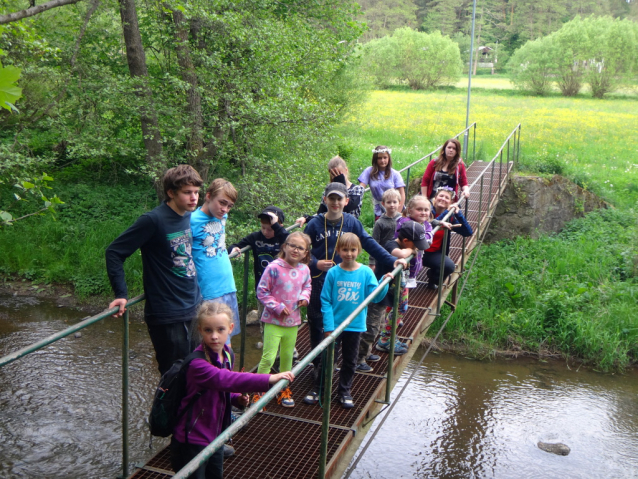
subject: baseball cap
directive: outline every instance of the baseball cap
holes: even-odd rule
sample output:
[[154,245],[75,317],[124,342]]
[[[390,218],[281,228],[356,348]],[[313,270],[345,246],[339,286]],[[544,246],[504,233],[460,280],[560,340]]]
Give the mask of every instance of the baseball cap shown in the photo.
[[265,218],[270,221],[272,217],[268,213],[273,213],[277,216],[280,223],[284,223],[285,217],[283,211],[279,208],[271,205],[267,207],[258,214],[258,218]]
[[346,186],[342,183],[332,182],[327,185],[324,192],[324,197],[327,197],[332,194],[336,194],[344,198],[348,198],[348,191]]
[[426,239],[425,229],[423,225],[414,221],[407,221],[400,226],[399,233],[400,236],[409,240],[413,241],[416,248],[420,250],[424,250],[429,249],[430,245]]

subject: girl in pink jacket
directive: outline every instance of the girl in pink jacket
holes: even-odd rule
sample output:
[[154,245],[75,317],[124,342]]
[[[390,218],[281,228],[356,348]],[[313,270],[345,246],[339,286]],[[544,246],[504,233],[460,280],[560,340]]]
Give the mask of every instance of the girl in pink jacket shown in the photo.
[[[311,238],[302,232],[293,232],[287,238],[281,249],[278,258],[269,264],[262,276],[257,289],[257,297],[264,306],[264,311],[260,320],[264,323],[264,340],[262,356],[258,369],[261,374],[269,373],[280,349],[280,372],[292,370],[293,355],[297,336],[298,327],[301,323],[300,308],[308,305],[311,291],[311,280],[310,271],[307,265],[310,260]],[[281,392],[278,401],[283,407],[295,407],[289,388]],[[260,395],[256,394],[253,398],[253,402],[259,399]]]

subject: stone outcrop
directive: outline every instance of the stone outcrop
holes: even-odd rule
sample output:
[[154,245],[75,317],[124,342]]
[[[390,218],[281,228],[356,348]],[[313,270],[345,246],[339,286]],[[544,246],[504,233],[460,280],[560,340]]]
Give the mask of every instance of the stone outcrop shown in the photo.
[[560,443],[554,443],[538,442],[537,445],[538,448],[546,452],[558,455],[566,456],[570,454],[570,449],[567,445]]
[[488,243],[505,239],[512,239],[519,236],[539,237],[543,233],[559,232],[569,220],[583,216],[587,213],[597,209],[611,207],[608,203],[563,177],[556,175],[550,178],[534,176],[516,176],[511,179],[496,209],[495,214],[485,238]]

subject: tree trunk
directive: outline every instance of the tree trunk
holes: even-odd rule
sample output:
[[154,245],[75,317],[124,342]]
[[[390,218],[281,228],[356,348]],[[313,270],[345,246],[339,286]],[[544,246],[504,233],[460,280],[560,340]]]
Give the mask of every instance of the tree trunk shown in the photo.
[[[201,102],[201,96],[198,87],[198,80],[194,65],[191,57],[189,45],[189,32],[190,28],[183,14],[180,10],[171,10],[175,27],[176,43],[176,53],[181,72],[181,76],[184,81],[189,84],[189,88],[187,92],[188,106],[188,111],[190,115],[190,133],[188,149],[190,153],[190,157],[189,161],[200,174],[206,184],[208,180],[208,166],[203,160],[203,118]],[[170,8],[166,3],[164,8]]]
[[135,0],[120,0],[120,12],[129,70],[131,77],[135,79],[135,92],[142,102],[140,113],[141,126],[146,153],[146,161],[154,178],[154,185],[159,199],[162,200],[164,196],[161,181],[166,165],[162,152],[162,144],[157,115],[154,109],[152,93],[148,84],[148,73],[145,54],[139,29]]

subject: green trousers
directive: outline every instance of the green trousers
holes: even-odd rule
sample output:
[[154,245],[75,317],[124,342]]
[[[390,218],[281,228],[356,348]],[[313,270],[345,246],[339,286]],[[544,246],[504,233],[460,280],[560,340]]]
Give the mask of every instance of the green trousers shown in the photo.
[[264,323],[264,338],[262,355],[257,372],[263,374],[269,374],[276,359],[278,350],[280,350],[280,372],[290,371],[292,368],[294,351],[298,330],[298,326],[291,327],[275,325],[268,323]]

